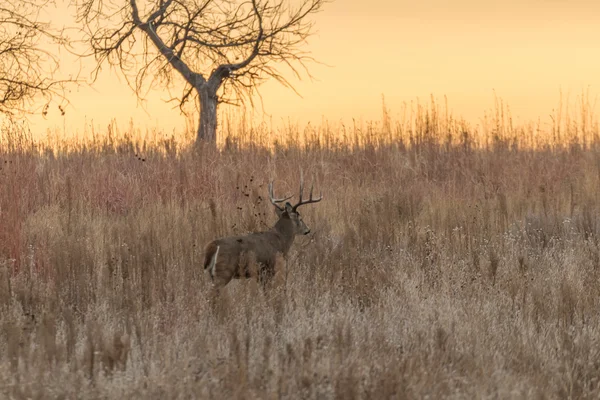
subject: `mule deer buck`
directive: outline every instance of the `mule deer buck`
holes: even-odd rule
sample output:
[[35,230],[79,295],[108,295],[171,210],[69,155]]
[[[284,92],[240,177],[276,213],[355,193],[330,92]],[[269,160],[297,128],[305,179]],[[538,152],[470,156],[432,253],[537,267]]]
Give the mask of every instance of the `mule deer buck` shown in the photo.
[[[213,283],[217,289],[228,284],[232,279],[249,278],[256,274],[264,285],[275,273],[276,258],[281,255],[285,258],[293,242],[296,235],[308,235],[310,231],[297,210],[301,206],[312,203],[316,203],[322,200],[322,192],[318,198],[313,198],[313,186],[311,185],[309,200],[303,200],[304,183],[301,176],[300,185],[299,201],[294,206],[287,202],[292,196],[280,199],[274,198],[273,181],[268,186],[268,194],[271,202],[275,207],[275,211],[279,218],[275,225],[270,230],[239,236],[228,237],[214,240],[206,245],[205,251],[204,270],[208,269]],[[283,208],[278,204],[285,202]]]

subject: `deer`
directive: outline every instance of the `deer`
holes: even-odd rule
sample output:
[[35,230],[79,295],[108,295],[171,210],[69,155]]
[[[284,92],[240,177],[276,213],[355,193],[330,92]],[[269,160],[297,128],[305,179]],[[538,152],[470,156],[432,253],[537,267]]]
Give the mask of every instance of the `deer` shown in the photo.
[[[278,219],[271,229],[239,236],[232,236],[213,240],[205,246],[204,269],[208,270],[213,284],[216,289],[224,287],[233,279],[250,278],[257,275],[263,287],[272,277],[275,273],[276,261],[280,255],[285,259],[297,235],[308,235],[311,231],[304,222],[297,208],[308,204],[320,202],[323,197],[321,192],[319,198],[313,198],[313,185],[312,183],[308,200],[303,200],[304,183],[302,175],[300,181],[299,201],[294,205],[287,202],[292,196],[279,199],[274,196],[273,180],[268,184],[268,195]],[[279,205],[285,202],[283,206]]]

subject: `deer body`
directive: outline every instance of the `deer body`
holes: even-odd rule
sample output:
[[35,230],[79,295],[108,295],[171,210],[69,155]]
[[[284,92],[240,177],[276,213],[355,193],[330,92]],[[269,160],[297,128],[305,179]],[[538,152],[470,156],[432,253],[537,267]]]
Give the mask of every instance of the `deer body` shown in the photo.
[[285,258],[294,241],[295,235],[307,235],[311,230],[306,226],[297,210],[300,205],[319,202],[323,198],[312,199],[312,187],[309,201],[302,202],[302,190],[303,184],[301,183],[300,202],[294,206],[288,203],[282,208],[277,203],[285,201],[290,198],[280,199],[274,199],[272,183],[269,187],[269,196],[279,218],[277,222],[270,230],[248,234],[249,235],[227,237],[214,240],[207,244],[205,250],[204,269],[209,271],[213,284],[217,287],[225,286],[233,279],[248,278],[257,275],[264,280],[269,279],[275,272],[276,260],[279,254]]

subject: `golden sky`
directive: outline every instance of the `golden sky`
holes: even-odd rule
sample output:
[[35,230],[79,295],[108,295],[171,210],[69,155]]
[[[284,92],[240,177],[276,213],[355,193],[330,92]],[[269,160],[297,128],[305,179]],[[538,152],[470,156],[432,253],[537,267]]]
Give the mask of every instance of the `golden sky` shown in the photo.
[[[383,94],[393,117],[400,114],[403,103],[418,100],[427,102],[431,94],[440,99],[446,96],[454,114],[476,123],[494,105],[494,94],[510,105],[515,120],[530,120],[548,116],[559,101],[560,90],[573,99],[585,89],[595,96],[600,90],[600,2],[589,0],[381,0],[334,0],[316,17],[318,33],[310,40],[309,49],[318,60],[329,65],[313,65],[311,71],[317,80],[292,81],[302,97],[274,82],[263,84],[261,91],[265,107],[255,115],[266,120],[320,123],[323,117],[331,121],[358,119],[368,120],[381,118],[381,97]],[[40,133],[55,127],[83,131],[86,121],[103,130],[112,118],[123,128],[131,120],[139,127],[158,128],[170,131],[184,129],[185,119],[173,105],[163,103],[169,94],[157,87],[142,108],[133,94],[116,72],[106,68],[92,88],[82,87],[70,94],[71,105],[63,118],[55,110],[45,119],[37,117],[31,119],[33,130]],[[65,56],[62,63],[66,71],[73,67],[73,60]],[[90,65],[83,63],[84,77],[89,77]],[[61,11],[48,10],[54,20]]]

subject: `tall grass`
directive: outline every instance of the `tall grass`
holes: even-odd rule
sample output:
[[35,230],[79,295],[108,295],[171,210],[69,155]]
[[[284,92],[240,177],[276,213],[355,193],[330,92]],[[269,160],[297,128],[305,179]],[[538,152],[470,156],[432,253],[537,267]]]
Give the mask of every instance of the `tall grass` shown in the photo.
[[[172,138],[142,136],[133,132],[113,133],[77,141],[35,140],[14,127],[3,130],[0,156],[0,398],[480,398],[597,398],[600,394],[600,219],[600,148],[593,116],[557,121],[543,131],[531,126],[513,126],[503,105],[478,128],[454,119],[432,103],[404,121],[392,121],[387,113],[380,123],[299,130],[293,127],[273,133],[232,121],[220,149],[194,148]],[[218,236],[264,229],[276,220],[272,209],[262,201],[268,180],[274,179],[279,194],[297,192],[300,168],[323,188],[324,201],[306,208],[303,215],[314,234],[298,238],[270,289],[264,291],[252,280],[231,282],[214,308],[209,305],[210,282],[201,265],[204,243]]]

